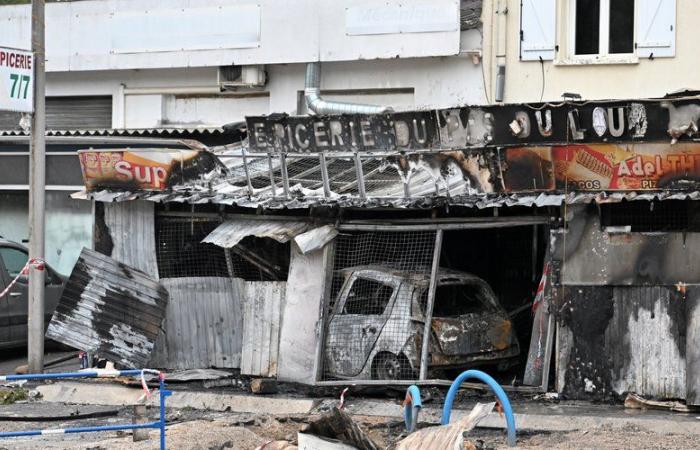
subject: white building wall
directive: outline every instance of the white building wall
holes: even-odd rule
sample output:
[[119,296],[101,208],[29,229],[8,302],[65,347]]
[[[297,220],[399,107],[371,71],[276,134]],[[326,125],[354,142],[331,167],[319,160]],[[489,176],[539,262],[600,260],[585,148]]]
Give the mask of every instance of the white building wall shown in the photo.
[[[188,127],[215,127],[242,120],[245,116],[282,112],[290,114],[307,114],[303,101],[304,75],[307,62],[322,60],[322,94],[330,99],[390,105],[397,110],[432,108],[485,103],[481,63],[471,57],[482,47],[479,30],[459,31],[459,0],[438,0],[431,2],[392,0],[379,4],[368,0],[296,0],[292,1],[262,0],[254,3],[246,0],[103,0],[47,4],[47,96],[111,95],[113,100],[112,127],[117,128]],[[218,84],[218,66],[232,64],[264,64],[268,79],[265,86],[222,92]],[[0,22],[9,25],[0,32],[0,46],[28,47],[29,43],[29,5],[0,6]],[[246,24],[247,35],[233,25],[242,20],[260,20],[258,42],[250,45],[241,43],[256,33]],[[228,20],[228,28],[216,24],[193,31],[198,20],[212,20]],[[156,28],[143,30],[146,21]],[[252,5],[260,5],[256,13]],[[125,26],[127,15],[131,21]]]
[[[306,64],[273,64],[264,66],[268,76],[268,83],[262,88],[245,88],[235,92],[221,92],[217,82],[217,67],[193,68],[68,72],[48,73],[47,96],[108,95],[113,96],[113,128],[185,127],[214,127],[241,120],[247,115],[257,115],[278,112],[294,114],[307,112],[302,100]],[[390,105],[397,110],[422,109],[485,103],[481,64],[475,63],[469,54],[455,56],[383,60],[330,62],[322,64],[322,91],[327,91],[329,99]],[[479,48],[481,39],[478,30],[462,31],[461,46],[466,49]]]

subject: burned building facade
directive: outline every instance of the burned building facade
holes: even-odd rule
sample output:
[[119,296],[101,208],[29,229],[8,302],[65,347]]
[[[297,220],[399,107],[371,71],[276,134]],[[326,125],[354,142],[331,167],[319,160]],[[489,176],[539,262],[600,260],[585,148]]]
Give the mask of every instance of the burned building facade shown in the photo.
[[[319,385],[354,383],[446,383],[456,370],[479,365],[525,391],[555,389],[573,398],[608,398],[628,392],[695,401],[697,370],[694,253],[700,251],[695,241],[700,145],[696,114],[700,102],[696,96],[652,100],[508,105],[368,115],[248,117],[245,140],[201,151],[202,161],[218,160],[214,170],[194,172],[159,189],[125,188],[95,181],[84,171],[89,189],[73,196],[98,201],[96,224],[104,230],[95,247],[109,240],[111,256],[159,278],[170,294],[164,329],[156,345],[156,361],[163,365],[240,367],[242,372]],[[169,155],[171,167],[179,167],[177,156]]]

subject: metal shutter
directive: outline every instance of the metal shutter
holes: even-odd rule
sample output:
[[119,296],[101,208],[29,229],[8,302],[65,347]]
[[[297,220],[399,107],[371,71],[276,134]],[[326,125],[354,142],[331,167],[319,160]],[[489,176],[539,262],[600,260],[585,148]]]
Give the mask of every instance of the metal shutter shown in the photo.
[[[54,130],[79,129],[99,129],[112,128],[112,96],[81,96],[79,97],[46,97],[46,113],[47,129]],[[0,130],[12,130],[19,129],[20,114],[9,112],[0,112]]]

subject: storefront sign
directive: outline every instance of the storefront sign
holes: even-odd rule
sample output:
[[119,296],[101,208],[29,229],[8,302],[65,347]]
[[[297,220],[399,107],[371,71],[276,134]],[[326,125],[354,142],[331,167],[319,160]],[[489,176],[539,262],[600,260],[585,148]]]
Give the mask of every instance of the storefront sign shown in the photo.
[[323,151],[330,152],[378,151],[395,152],[419,150],[438,150],[554,144],[647,142],[660,141],[673,142],[699,137],[700,101],[694,98],[683,99],[563,103],[557,105],[545,104],[530,104],[471,107],[396,113],[383,115],[291,116],[284,115],[248,117],[247,122],[251,152],[276,152],[302,153]]
[[100,188],[107,188],[127,190],[163,190],[173,185],[212,170],[216,167],[215,159],[209,153],[192,150],[143,149],[145,150],[83,150],[78,152],[84,181],[87,190],[92,190]]
[[514,148],[507,149],[502,166],[503,180],[506,191],[543,190],[596,191],[679,189],[689,182],[700,181],[700,144],[696,143],[660,144],[646,143],[625,145],[601,144]]
[[11,111],[29,113],[33,112],[33,56],[31,52],[20,50],[4,48],[0,47],[0,111]]

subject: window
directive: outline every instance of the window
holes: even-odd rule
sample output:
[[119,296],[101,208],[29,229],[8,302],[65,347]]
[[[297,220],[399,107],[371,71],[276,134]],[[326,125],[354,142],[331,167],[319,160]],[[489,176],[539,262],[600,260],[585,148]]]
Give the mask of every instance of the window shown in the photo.
[[342,314],[377,315],[383,314],[391,299],[393,292],[393,287],[374,280],[362,278],[357,278],[354,282],[349,292],[343,308]]
[[575,4],[573,10],[574,42],[574,55],[593,55],[630,54],[634,53],[634,32],[635,0],[572,0]]
[[649,202],[637,200],[611,204],[600,204],[600,215],[601,227],[610,231],[616,230],[634,232],[674,232],[691,231],[696,229],[693,219],[695,215],[691,208],[692,204],[684,200],[670,200]]
[[28,256],[26,252],[15,248],[7,247],[0,247],[0,255],[11,278],[14,278],[21,273],[28,260]]
[[614,63],[632,63],[644,58],[675,57],[675,42],[676,0],[521,0],[520,59],[524,61],[556,60],[557,64]]

